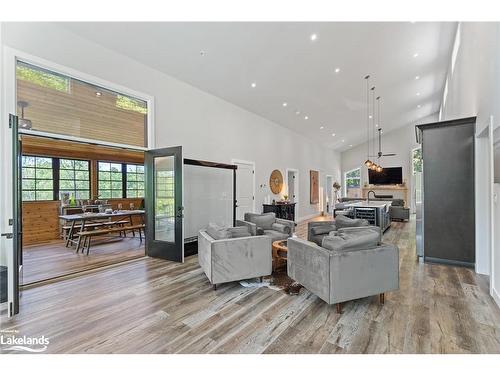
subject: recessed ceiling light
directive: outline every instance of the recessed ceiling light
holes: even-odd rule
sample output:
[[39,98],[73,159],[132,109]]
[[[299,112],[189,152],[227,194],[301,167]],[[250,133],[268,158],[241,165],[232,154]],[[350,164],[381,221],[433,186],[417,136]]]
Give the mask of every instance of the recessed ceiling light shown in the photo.
[[324,130],[324,126],[320,126],[321,131],[323,128]]
[[335,137],[337,135],[334,133],[332,133],[332,136]]
[[369,115],[369,119],[372,119],[372,115]]
[[200,52],[200,56],[205,56],[206,52],[205,54],[205,51],[201,50]]
[[101,97],[102,95],[102,93],[100,92],[95,92],[96,97]]
[[340,68],[335,68],[335,73],[339,73],[340,72]]
[[310,118],[306,115],[305,117],[304,115],[304,119],[307,120]]
[[254,88],[256,87],[256,83],[254,81],[252,84],[251,82],[251,87]]
[[317,34],[312,34],[310,38],[312,40],[310,41],[315,41],[317,38]]
[[374,125],[378,128],[379,125],[378,124]]
[[419,56],[419,53],[414,53],[413,56],[415,58]]
[[350,146],[349,144],[349,147],[353,147],[352,143]]
[[420,78],[421,77],[417,75],[415,78],[415,80],[419,80]]
[[288,103],[287,105],[287,102],[283,102],[283,105],[282,103],[283,107],[287,107]]
[[421,108],[421,107],[420,103],[418,106],[417,104],[417,108]]
[[295,113],[296,115],[300,115],[300,111],[296,111]]
[[415,94],[418,96],[420,96],[420,93],[418,92]]
[[345,142],[344,138],[342,141],[343,142]]

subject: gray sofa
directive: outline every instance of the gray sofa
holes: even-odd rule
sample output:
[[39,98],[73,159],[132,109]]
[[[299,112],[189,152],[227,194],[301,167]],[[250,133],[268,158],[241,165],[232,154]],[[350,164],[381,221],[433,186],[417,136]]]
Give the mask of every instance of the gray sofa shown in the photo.
[[308,240],[317,244],[321,246],[323,238],[331,233],[334,234],[338,229],[350,227],[358,227],[365,226],[365,227],[370,225],[367,220],[359,219],[353,219],[346,217],[338,214],[335,221],[326,221],[308,222]]
[[295,229],[295,224],[293,221],[276,218],[275,213],[266,213],[262,214],[250,213],[244,213],[244,221],[237,221],[237,225],[246,225],[252,235],[265,235],[271,238],[272,242],[280,240],[284,240],[292,236]]
[[288,275],[323,300],[329,304],[337,304],[337,311],[341,313],[341,303],[347,301],[379,294],[380,302],[384,304],[385,292],[399,289],[399,251],[397,247],[391,244],[385,244],[381,242],[381,232],[379,227],[338,228],[336,235],[330,235],[323,238],[321,246],[313,242],[297,238],[288,239]]
[[234,281],[266,276],[272,274],[272,264],[271,241],[270,237],[262,235],[254,236],[249,233],[247,227],[221,228],[210,224],[206,229],[200,231],[198,235],[198,262],[215,289],[217,288],[217,284]]

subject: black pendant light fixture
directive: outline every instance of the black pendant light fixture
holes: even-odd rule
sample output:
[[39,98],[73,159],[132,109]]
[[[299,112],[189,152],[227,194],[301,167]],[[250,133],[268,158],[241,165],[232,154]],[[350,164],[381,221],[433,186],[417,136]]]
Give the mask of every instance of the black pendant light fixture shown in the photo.
[[366,115],[367,127],[367,159],[364,163],[366,167],[370,168],[374,163],[370,160],[370,113],[369,92],[369,81],[370,75],[366,75],[364,78],[366,81],[366,97],[367,111]]
[[[374,123],[375,117],[375,86],[372,86],[370,90],[372,94],[371,93],[372,99],[372,106],[373,112],[371,118],[372,120],[372,126],[374,130],[375,121]],[[376,171],[379,166],[374,162],[372,162],[372,164],[369,168],[374,171]],[[375,139],[374,142],[373,150],[375,150]],[[369,117],[370,119],[370,116],[368,116]]]
[[[377,109],[378,107],[377,114],[377,123],[376,121],[377,126],[379,126],[378,132],[379,134],[379,152],[378,154],[380,159],[381,153],[381,140],[380,136],[381,132],[380,123],[380,96],[379,96],[376,98],[377,102]],[[382,172],[383,170],[382,166],[378,165],[376,169],[377,172]],[[375,134],[375,130],[374,128],[374,132]]]

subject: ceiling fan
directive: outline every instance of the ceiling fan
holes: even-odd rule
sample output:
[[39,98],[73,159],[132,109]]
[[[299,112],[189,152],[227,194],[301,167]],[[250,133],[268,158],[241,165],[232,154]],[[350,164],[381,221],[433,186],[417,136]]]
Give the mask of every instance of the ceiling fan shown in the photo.
[[373,157],[381,158],[382,156],[386,157],[395,156],[398,154],[394,153],[383,153],[381,149],[382,145],[381,147],[382,128],[378,128],[377,131],[378,129],[378,151],[377,155],[370,155]]

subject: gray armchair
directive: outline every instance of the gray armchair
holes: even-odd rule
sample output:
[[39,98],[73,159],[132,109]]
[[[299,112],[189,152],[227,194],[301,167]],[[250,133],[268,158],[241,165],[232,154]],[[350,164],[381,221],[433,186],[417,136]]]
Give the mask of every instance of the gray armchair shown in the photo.
[[271,246],[271,239],[265,235],[256,236],[252,236],[245,227],[222,229],[215,229],[210,227],[199,232],[198,237],[198,260],[201,267],[216,290],[217,284],[234,281],[266,276],[272,274],[272,254],[270,250]]
[[379,227],[364,227],[362,228],[343,228],[338,230],[336,235],[327,236],[323,239],[322,247],[313,242],[297,238],[288,239],[288,275],[323,300],[329,304],[337,304],[337,311],[341,313],[341,303],[347,301],[379,294],[380,302],[384,304],[385,292],[399,289],[399,251],[397,247],[391,244],[380,243],[381,232]]
[[244,213],[244,221],[237,221],[237,225],[246,225],[252,235],[265,235],[271,238],[272,242],[280,240],[284,240],[292,236],[295,229],[295,224],[293,221],[276,218],[275,213],[266,213],[262,214],[250,213]]

